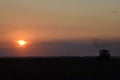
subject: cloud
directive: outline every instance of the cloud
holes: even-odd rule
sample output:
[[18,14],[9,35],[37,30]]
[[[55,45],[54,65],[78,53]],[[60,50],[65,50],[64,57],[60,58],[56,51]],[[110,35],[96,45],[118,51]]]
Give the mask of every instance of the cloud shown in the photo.
[[97,43],[99,45],[97,46],[101,48],[97,49],[96,49],[93,43],[89,41],[90,42],[78,41],[60,41],[56,42],[49,42],[39,43],[39,42],[35,44],[32,44],[28,46],[26,48],[12,47],[7,48],[9,47],[0,48],[0,54],[1,58],[3,56],[98,56],[99,54],[98,52],[99,50],[104,48],[109,49],[113,57],[114,56],[120,56],[120,44],[119,46],[120,42],[118,41],[104,41]]

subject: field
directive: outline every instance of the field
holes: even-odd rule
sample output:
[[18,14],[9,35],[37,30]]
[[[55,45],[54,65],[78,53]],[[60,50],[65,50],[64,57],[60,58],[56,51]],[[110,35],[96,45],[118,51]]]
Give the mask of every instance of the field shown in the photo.
[[15,58],[0,58],[0,77],[3,78],[12,80],[13,79],[17,79],[24,80],[22,79],[31,80],[66,80],[102,80],[100,79],[107,80],[119,80],[120,78],[120,59],[118,58],[112,58],[111,60],[107,61],[100,61],[96,58],[98,57],[27,57],[22,58],[18,57],[13,57]]

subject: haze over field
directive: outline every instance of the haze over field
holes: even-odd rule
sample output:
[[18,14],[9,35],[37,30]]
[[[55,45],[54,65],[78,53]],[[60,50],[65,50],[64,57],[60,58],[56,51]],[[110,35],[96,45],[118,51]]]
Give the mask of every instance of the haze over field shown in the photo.
[[[98,55],[96,50],[98,50],[102,48],[107,48],[111,50],[112,51],[112,55],[116,56],[120,56],[120,24],[120,0],[0,0],[0,55],[3,56],[13,56],[17,55],[22,56],[26,55],[29,56],[78,56],[94,56]],[[21,39],[27,41],[28,44],[23,48],[16,46],[16,42]]]

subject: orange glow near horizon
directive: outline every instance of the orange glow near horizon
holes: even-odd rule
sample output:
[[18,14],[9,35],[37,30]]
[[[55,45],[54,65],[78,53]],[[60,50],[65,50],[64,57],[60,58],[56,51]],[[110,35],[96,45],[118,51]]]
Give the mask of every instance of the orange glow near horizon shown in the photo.
[[19,40],[17,41],[20,46],[24,46],[27,42],[23,40]]

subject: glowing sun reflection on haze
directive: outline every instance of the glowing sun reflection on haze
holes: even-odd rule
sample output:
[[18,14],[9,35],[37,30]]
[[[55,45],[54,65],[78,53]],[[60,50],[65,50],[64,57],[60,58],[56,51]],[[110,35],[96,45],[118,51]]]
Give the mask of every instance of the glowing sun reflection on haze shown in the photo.
[[23,40],[18,40],[17,42],[20,46],[24,46],[27,42]]

